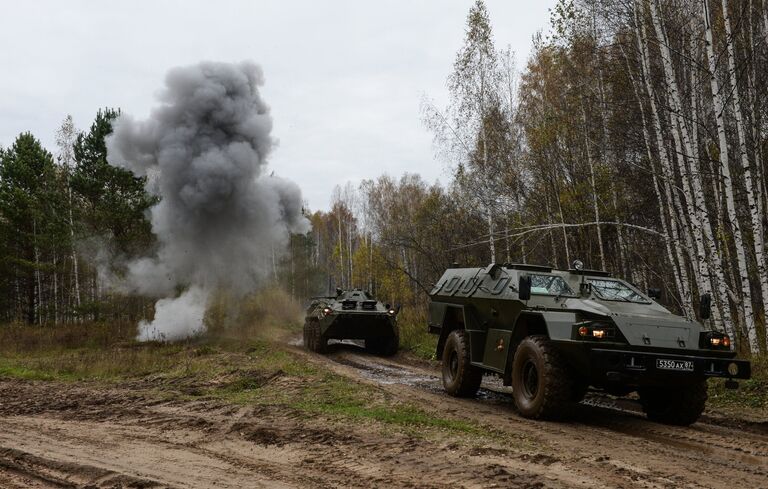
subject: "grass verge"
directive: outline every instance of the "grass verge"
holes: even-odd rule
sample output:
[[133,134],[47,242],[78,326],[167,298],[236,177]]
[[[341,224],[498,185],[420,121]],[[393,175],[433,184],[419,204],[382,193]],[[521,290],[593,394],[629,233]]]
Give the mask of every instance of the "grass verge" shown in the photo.
[[[465,421],[450,418],[393,397],[383,390],[334,373],[320,363],[307,361],[307,357],[273,338],[274,330],[264,337],[253,336],[254,329],[240,329],[234,332],[223,329],[178,343],[137,342],[122,332],[127,326],[100,323],[67,325],[54,328],[18,325],[0,326],[0,338],[16,340],[0,342],[0,378],[64,382],[86,382],[92,385],[116,386],[125,385],[155,394],[160,398],[185,400],[213,399],[235,404],[272,406],[341,421],[368,422],[419,433],[435,430],[474,437],[504,437],[491,429]],[[63,340],[78,337],[80,341]]]
[[732,409],[741,409],[746,408],[760,411],[764,414],[768,413],[768,356],[754,356],[750,359],[752,370],[752,378],[739,382],[739,388],[735,390],[726,389],[724,379],[713,380],[709,382],[709,404],[714,407],[720,407]]

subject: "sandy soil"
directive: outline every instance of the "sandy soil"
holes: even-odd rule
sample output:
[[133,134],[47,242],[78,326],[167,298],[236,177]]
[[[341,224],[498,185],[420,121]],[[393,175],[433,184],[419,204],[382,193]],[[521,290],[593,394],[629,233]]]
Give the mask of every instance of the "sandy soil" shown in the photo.
[[684,488],[768,488],[768,421],[727,420],[711,414],[689,428],[670,427],[645,421],[632,403],[593,395],[575,409],[571,422],[537,422],[520,418],[502,389],[489,379],[476,400],[459,400],[443,394],[435,369],[406,358],[383,359],[367,355],[353,346],[338,345],[325,357],[309,354],[294,346],[309,362],[322,363],[336,372],[366,383],[442,417],[467,421],[502,434],[503,443],[492,438],[474,439],[436,430],[426,435],[364,422],[351,425],[317,417],[308,418],[295,411],[278,407],[236,407],[217,401],[163,401],[128,386],[110,389],[88,385],[0,380],[0,488],[122,487],[227,488],[262,487],[418,487],[433,488],[466,487],[563,488],[567,487]]

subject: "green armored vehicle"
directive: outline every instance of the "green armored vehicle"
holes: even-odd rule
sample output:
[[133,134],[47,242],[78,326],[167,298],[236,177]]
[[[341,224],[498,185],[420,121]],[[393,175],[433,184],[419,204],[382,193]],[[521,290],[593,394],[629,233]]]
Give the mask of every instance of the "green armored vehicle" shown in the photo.
[[347,291],[337,290],[335,296],[314,298],[307,310],[304,327],[304,344],[309,350],[320,353],[326,353],[329,339],[344,340],[364,340],[366,351],[386,356],[394,355],[399,347],[399,332],[396,319],[399,307],[394,309],[388,304],[383,304],[366,292],[358,289]]
[[[628,283],[602,271],[585,270],[577,260],[571,270],[559,270],[544,266],[492,264],[485,268],[448,268],[430,293],[429,332],[438,335],[437,357],[442,359],[442,379],[445,390],[453,396],[472,397],[479,390],[482,374],[491,373],[502,377],[504,385],[512,386],[514,403],[524,417],[550,419],[563,416],[572,403],[581,401],[591,385],[618,397],[636,391],[649,419],[670,424],[687,425],[696,421],[702,412],[707,398],[707,378],[725,377],[727,387],[737,388],[736,379],[748,379],[751,373],[749,362],[736,359],[728,335],[702,327],[699,323],[673,314],[653,300],[659,298],[661,291],[652,289],[644,294]],[[702,297],[700,317],[709,318],[710,298],[706,294]]]

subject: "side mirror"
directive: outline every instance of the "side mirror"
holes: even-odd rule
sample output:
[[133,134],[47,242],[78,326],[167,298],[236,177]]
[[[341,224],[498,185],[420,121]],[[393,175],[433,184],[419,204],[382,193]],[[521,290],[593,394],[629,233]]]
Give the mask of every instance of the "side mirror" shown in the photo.
[[656,300],[660,300],[662,292],[660,288],[649,288],[647,291],[647,295],[652,299]]
[[400,310],[402,309],[402,305],[398,303],[395,306],[395,315],[399,314]]
[[386,303],[384,304],[386,309],[389,310],[391,309],[391,305],[390,303]]
[[528,275],[522,275],[519,277],[518,292],[518,296],[520,300],[526,301],[530,299],[531,295],[531,277]]
[[709,293],[701,295],[700,300],[699,315],[701,319],[709,319],[711,316],[711,296]]

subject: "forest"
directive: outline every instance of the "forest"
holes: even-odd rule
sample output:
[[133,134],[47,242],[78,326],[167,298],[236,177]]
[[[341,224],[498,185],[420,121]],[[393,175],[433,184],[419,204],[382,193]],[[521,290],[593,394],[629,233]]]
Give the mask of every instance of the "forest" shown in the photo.
[[[313,230],[291,236],[289,250],[272,250],[271,284],[280,284],[299,302],[337,287],[361,287],[390,302],[404,304],[404,324],[426,331],[425,309],[431,285],[452,262],[467,266],[516,262],[549,264],[566,269],[577,258],[589,268],[608,270],[643,289],[662,287],[662,302],[676,312],[695,319],[702,295],[712,297],[712,326],[733,336],[741,352],[766,352],[765,310],[768,300],[766,240],[768,133],[768,85],[768,2],[764,0],[561,0],[551,12],[551,26],[534,38],[531,56],[522,61],[494,35],[493,25],[505,19],[492,17],[482,0],[477,0],[468,12],[462,46],[445,72],[450,101],[441,106],[426,95],[422,102],[422,123],[434,136],[435,160],[424,165],[444,165],[452,175],[448,182],[427,182],[417,174],[386,175],[356,183],[340,182],[330,199],[330,211],[305,209]],[[153,299],[124,293],[110,287],[104,271],[157,246],[146,212],[157,200],[145,191],[145,180],[107,163],[105,141],[120,110],[104,108],[86,131],[76,128],[71,117],[65,117],[56,135],[56,147],[46,149],[32,133],[21,133],[11,145],[0,149],[0,311],[3,323],[22,322],[47,326],[84,321],[136,320],[152,316]]]

